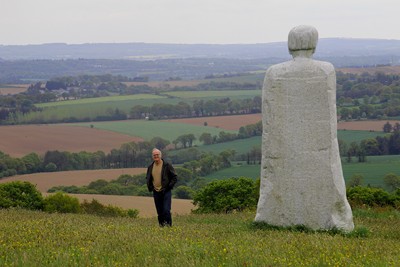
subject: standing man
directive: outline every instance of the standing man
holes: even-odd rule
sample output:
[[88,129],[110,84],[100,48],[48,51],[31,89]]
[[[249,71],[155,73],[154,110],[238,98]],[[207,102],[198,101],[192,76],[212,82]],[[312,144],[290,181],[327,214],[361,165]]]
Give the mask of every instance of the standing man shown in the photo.
[[170,163],[166,162],[162,159],[162,154],[160,150],[153,148],[152,153],[153,162],[148,168],[146,177],[148,190],[153,193],[154,201],[158,216],[158,222],[161,227],[166,226],[172,226],[171,209],[171,202],[172,196],[171,191],[176,183],[177,181],[177,176],[173,167]]

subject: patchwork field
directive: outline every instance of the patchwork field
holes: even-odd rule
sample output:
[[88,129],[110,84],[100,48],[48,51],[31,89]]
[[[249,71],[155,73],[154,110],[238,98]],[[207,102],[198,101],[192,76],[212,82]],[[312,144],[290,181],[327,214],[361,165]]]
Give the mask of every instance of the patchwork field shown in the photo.
[[259,122],[261,119],[261,113],[258,114],[235,115],[233,116],[221,116],[207,117],[195,118],[177,119],[165,120],[169,122],[180,123],[201,126],[203,126],[206,121],[208,127],[213,127],[220,128],[226,130],[239,130],[240,127]]
[[[27,181],[35,184],[38,190],[44,195],[48,195],[47,190],[52,187],[61,185],[68,186],[73,185],[80,186],[87,185],[91,182],[99,179],[103,179],[108,181],[116,179],[123,174],[133,175],[140,174],[147,172],[145,168],[128,168],[126,169],[109,169],[95,170],[71,171],[48,173],[40,173],[21,175],[0,179],[0,183],[4,183],[14,181]],[[100,195],[82,194],[70,194],[82,201],[95,199],[101,203],[107,205],[111,205],[121,207],[125,209],[138,209],[140,217],[152,217],[156,216],[153,199],[152,197],[126,196]],[[194,207],[191,200],[173,199],[172,210],[173,213],[179,215],[189,214]]]
[[52,187],[61,185],[65,186],[69,186],[73,185],[80,186],[87,185],[91,182],[100,179],[110,181],[118,178],[120,175],[125,174],[133,175],[145,173],[147,169],[143,168],[128,168],[124,169],[110,169],[90,170],[68,171],[57,172],[39,173],[20,175],[13,176],[0,179],[0,183],[15,181],[27,181],[32,183],[36,185],[37,189],[41,192],[46,192]]
[[27,89],[29,85],[25,84],[13,84],[11,85],[0,85],[0,95],[12,95],[21,93],[27,91]]
[[381,72],[386,74],[400,74],[400,66],[381,66],[379,67],[357,68],[342,68],[336,69],[336,71],[340,71],[344,73],[360,74],[365,73],[374,74],[377,72]]
[[[72,124],[25,125],[11,126],[0,126],[0,151],[15,157],[21,157],[32,152],[43,154],[47,151],[52,150],[75,152],[85,151],[92,152],[100,150],[107,153],[114,148],[119,148],[121,144],[134,141],[149,140],[156,136],[160,136],[171,141],[180,135],[188,133],[194,133],[197,137],[205,131],[217,136],[220,131],[238,131],[240,127],[250,124],[254,124],[261,120],[261,114],[249,114],[247,115],[222,116],[180,119],[176,119],[160,121],[129,120],[125,121],[103,122]],[[338,122],[338,130],[343,130],[340,134],[353,134],[350,131],[362,131],[370,137],[382,132],[383,126],[388,121],[362,121]],[[390,120],[389,122],[393,125],[400,121]],[[94,129],[89,127],[94,125]],[[159,129],[163,129],[162,134]],[[207,122],[207,126],[203,125]]]
[[104,151],[108,153],[112,148],[119,148],[121,144],[136,141],[140,141],[143,139],[124,134],[100,129],[85,127],[75,127],[68,125],[20,125],[16,126],[0,126],[0,151],[1,151],[13,157],[21,157],[33,152],[43,155],[46,151],[53,150],[76,152],[85,151],[89,152]]
[[[213,127],[230,130],[237,130],[241,127],[250,124],[256,123],[262,119],[262,113],[252,114],[229,116],[224,116],[206,117],[198,118],[178,119],[166,120],[172,122],[185,123],[193,125],[204,125],[204,122],[207,122],[208,126]],[[400,121],[392,120],[383,120],[381,121],[352,121],[338,122],[337,129],[340,130],[349,130],[372,131],[383,131],[383,125],[389,121],[393,125],[396,123],[400,123]]]

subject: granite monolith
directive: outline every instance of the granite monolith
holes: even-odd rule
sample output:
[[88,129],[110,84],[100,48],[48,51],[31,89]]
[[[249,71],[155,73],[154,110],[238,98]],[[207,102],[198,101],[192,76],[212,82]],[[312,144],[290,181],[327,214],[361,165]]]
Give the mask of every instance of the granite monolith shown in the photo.
[[264,82],[262,96],[263,101],[262,114],[263,129],[262,140],[262,154],[260,190],[260,194],[255,221],[281,226],[303,225],[312,229],[341,229],[345,231],[351,231],[354,227],[351,209],[346,197],[346,192],[338,146],[337,133],[336,94],[336,75],[333,65],[329,63],[312,59],[318,40],[318,32],[314,27],[302,25],[294,28],[290,31],[288,38],[288,47],[293,59],[270,67],[267,71]]

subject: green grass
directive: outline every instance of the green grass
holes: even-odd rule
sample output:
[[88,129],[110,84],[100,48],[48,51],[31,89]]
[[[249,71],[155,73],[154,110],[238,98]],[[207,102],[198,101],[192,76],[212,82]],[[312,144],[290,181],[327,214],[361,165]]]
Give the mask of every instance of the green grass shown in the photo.
[[[211,152],[217,154],[222,151],[230,149],[234,149],[237,155],[246,153],[251,150],[254,146],[258,147],[261,146],[261,136],[256,136],[249,138],[236,140],[234,141],[209,145],[201,145],[197,147],[200,151]],[[374,138],[377,136],[384,136],[386,133],[363,131],[338,131],[338,137],[349,145],[350,143],[354,141],[358,143],[362,140],[368,138]]]
[[259,147],[261,144],[261,138],[260,136],[256,136],[254,137],[243,139],[239,139],[234,141],[221,143],[210,145],[202,145],[195,148],[199,149],[201,151],[207,152],[211,152],[215,154],[217,154],[223,151],[231,149],[235,150],[237,155],[242,154],[244,154],[251,150],[254,146]]
[[[179,136],[185,134],[194,134],[198,140],[193,143],[195,144],[199,144],[198,138],[201,134],[205,132],[209,133],[213,135],[218,135],[222,130],[220,129],[211,127],[190,125],[181,123],[177,123],[162,121],[132,120],[128,121],[96,122],[71,124],[85,127],[90,127],[92,124],[95,128],[102,129],[112,131],[129,135],[134,136],[140,137],[149,142],[153,137],[161,137],[168,140],[172,142],[174,140]],[[235,131],[223,130],[226,132],[236,133]]]
[[[358,163],[356,158],[353,158],[353,163],[346,163],[344,157],[342,160],[342,165],[344,176],[346,183],[355,174],[359,174],[363,176],[363,185],[368,185],[386,188],[383,182],[383,177],[389,173],[395,173],[396,175],[400,175],[400,155],[394,155],[390,156],[367,156],[367,162],[363,163]],[[205,177],[208,180],[224,179],[232,177],[238,177],[242,176],[256,179],[260,177],[260,165],[249,165],[245,164],[239,165],[234,165],[230,168],[224,169],[211,174]]]
[[138,100],[157,99],[161,99],[166,97],[164,97],[150,94],[138,94],[136,95],[130,95],[112,96],[104,97],[88,98],[84,98],[75,100],[61,101],[45,103],[36,104],[37,107],[42,107],[40,108],[49,107],[54,107],[65,106],[74,105],[72,106],[79,105],[84,105],[96,103],[103,103],[114,102]]
[[352,142],[356,142],[358,143],[362,140],[371,138],[375,138],[377,136],[383,136],[387,135],[386,133],[382,132],[364,131],[350,130],[338,130],[337,133],[338,139],[345,141],[348,145]]
[[221,98],[225,97],[234,98],[252,98],[255,96],[261,96],[261,90],[232,90],[226,91],[228,90],[223,90],[221,91],[184,91],[166,92],[166,94],[176,97],[184,99],[197,98]]
[[397,266],[400,261],[400,219],[399,211],[392,211],[383,216],[373,216],[377,211],[365,211],[360,217],[356,211],[354,218],[356,227],[362,226],[369,231],[369,235],[361,238],[335,234],[267,229],[258,229],[251,226],[255,216],[255,212],[229,214],[191,215],[173,217],[174,223],[173,228],[159,228],[155,218],[137,219],[96,217],[87,215],[55,214],[18,210],[0,210],[0,266],[182,266],[336,266]]
[[17,114],[16,123],[32,123],[45,122],[49,123],[58,121],[59,122],[66,118],[75,118],[80,120],[87,119],[93,120],[99,116],[110,115],[117,109],[128,114],[133,106],[137,105],[150,106],[160,103],[175,105],[182,101],[191,105],[195,101],[200,99],[205,101],[228,97],[231,99],[246,99],[261,95],[261,90],[229,90],[224,91],[215,91],[191,92],[179,91],[165,93],[172,96],[172,98],[150,94],[144,94],[120,96],[114,96],[94,98],[87,98],[75,100],[61,101],[37,104],[36,106],[44,109],[39,112],[33,112],[25,114]]
[[[400,175],[400,155],[394,155],[390,156],[368,156],[367,161],[362,163],[358,163],[356,158],[353,158],[353,163],[342,163],[344,175],[347,182],[353,175],[358,174],[363,175],[363,184],[366,185],[370,184],[372,186],[380,186],[387,189],[383,182],[383,178],[386,174],[391,173],[395,173],[396,175]],[[343,159],[344,161],[347,159]]]

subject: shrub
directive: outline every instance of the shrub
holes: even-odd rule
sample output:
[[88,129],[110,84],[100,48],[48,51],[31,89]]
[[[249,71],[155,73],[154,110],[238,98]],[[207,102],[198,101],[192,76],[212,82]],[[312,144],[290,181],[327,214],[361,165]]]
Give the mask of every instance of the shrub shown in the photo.
[[89,189],[93,189],[98,191],[99,190],[109,184],[108,183],[107,181],[103,179],[99,179],[99,180],[94,181],[89,184],[88,187]]
[[89,202],[85,200],[84,201],[81,205],[81,210],[82,208],[83,213],[110,217],[129,217],[134,218],[138,217],[139,211],[135,209],[124,210],[124,209],[114,206],[110,205],[106,206],[97,201],[97,200],[94,199],[90,202]]
[[7,183],[0,184],[0,208],[18,207],[23,208],[34,210],[41,210],[43,207],[43,198],[41,194],[34,185],[28,182],[15,181]]
[[347,197],[351,205],[354,206],[365,205],[373,207],[374,206],[388,206],[397,207],[400,201],[400,197],[395,194],[391,194],[387,192],[380,188],[376,188],[364,187],[357,186],[353,187],[347,189]]
[[110,183],[99,189],[97,190],[101,193],[99,194],[110,195],[122,195],[123,188],[118,184],[112,183]]
[[79,213],[80,211],[80,206],[78,198],[72,197],[62,192],[58,192],[54,194],[49,196],[44,199],[44,210],[48,212],[73,213]]
[[179,199],[192,199],[194,192],[194,190],[187,186],[186,186],[180,185],[182,186],[178,186],[174,191],[174,196]]
[[393,191],[399,188],[400,188],[400,177],[393,173],[387,173],[383,179],[386,186],[387,186]]
[[350,187],[361,186],[363,182],[363,176],[359,174],[355,174],[353,175],[352,175],[348,183],[349,188]]
[[241,211],[248,208],[255,208],[257,204],[256,184],[252,179],[243,177],[239,178],[233,178],[211,182],[194,195],[194,204],[199,207],[194,211],[198,213],[223,212],[229,212],[234,210]]
[[57,171],[57,165],[51,162],[47,164],[44,169],[45,169],[45,172],[53,172]]

